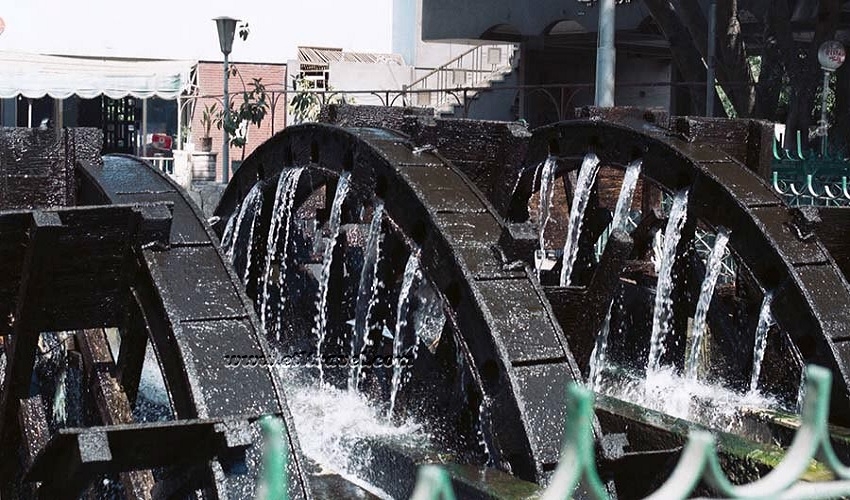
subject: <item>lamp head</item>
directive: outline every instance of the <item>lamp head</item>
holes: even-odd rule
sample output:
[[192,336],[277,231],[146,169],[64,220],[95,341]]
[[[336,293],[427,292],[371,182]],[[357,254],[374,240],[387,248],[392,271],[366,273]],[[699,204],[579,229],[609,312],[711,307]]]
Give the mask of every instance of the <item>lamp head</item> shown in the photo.
[[234,37],[236,25],[239,20],[229,17],[218,17],[213,20],[216,22],[221,51],[224,55],[228,55],[231,53]]

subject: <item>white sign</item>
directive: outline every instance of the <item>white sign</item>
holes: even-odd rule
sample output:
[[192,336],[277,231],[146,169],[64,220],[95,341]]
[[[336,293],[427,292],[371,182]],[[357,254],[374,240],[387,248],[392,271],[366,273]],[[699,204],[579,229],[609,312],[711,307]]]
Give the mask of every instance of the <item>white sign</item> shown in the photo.
[[824,71],[832,72],[839,68],[845,61],[846,53],[843,45],[839,41],[832,40],[823,43],[820,47],[818,53],[818,59],[821,66]]

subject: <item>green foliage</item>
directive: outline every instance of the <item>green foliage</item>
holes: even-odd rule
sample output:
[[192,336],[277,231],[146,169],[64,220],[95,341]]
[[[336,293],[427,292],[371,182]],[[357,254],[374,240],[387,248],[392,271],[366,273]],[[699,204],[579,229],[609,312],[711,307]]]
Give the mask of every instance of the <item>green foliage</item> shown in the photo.
[[321,110],[322,104],[355,104],[355,100],[350,97],[341,96],[333,93],[333,88],[328,84],[324,99],[320,98],[320,94],[315,91],[315,83],[302,75],[297,76],[293,76],[293,87],[295,92],[289,104],[289,109],[295,124],[316,121]]
[[211,127],[214,123],[218,124],[219,118],[218,118],[221,111],[217,109],[217,105],[214,101],[211,105],[209,104],[205,106],[201,119],[201,123],[204,129],[205,133],[204,137],[210,137],[210,133]]
[[[835,106],[836,96],[837,80],[835,72],[830,74],[829,81],[830,90],[827,96],[826,102],[827,104],[827,119],[830,121],[834,120],[835,114]],[[819,85],[815,96],[814,105],[812,111],[812,119],[815,121],[819,121],[821,116],[821,111],[823,95],[823,85]]]
[[[270,107],[266,89],[260,78],[255,78],[245,86],[243,82],[242,102],[237,108],[234,102],[230,101],[230,112],[228,117],[224,116],[223,110],[219,113],[219,117],[216,123],[217,129],[223,129],[229,134],[231,146],[244,148],[247,142],[247,128],[249,124],[259,127],[264,119]],[[234,66],[233,74],[239,74]]]
[[731,100],[724,90],[720,85],[716,85],[716,91],[719,98],[723,106],[726,117],[731,118],[737,118],[737,113]]
[[315,86],[314,82],[301,75],[297,76],[293,76],[293,86],[295,93],[291,100],[289,107],[292,114],[295,124],[307,122],[315,121],[318,116],[321,107],[319,96],[314,92]]

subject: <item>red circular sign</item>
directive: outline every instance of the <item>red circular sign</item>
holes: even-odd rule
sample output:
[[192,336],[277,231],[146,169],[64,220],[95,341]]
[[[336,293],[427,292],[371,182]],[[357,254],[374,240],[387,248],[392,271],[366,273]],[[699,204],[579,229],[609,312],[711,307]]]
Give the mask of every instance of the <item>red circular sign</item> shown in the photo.
[[824,42],[820,47],[818,53],[818,59],[821,66],[825,71],[833,71],[839,68],[844,63],[846,56],[845,49],[841,43],[835,40]]
[[5,23],[2,17],[0,17],[0,34],[1,36],[5,29]]

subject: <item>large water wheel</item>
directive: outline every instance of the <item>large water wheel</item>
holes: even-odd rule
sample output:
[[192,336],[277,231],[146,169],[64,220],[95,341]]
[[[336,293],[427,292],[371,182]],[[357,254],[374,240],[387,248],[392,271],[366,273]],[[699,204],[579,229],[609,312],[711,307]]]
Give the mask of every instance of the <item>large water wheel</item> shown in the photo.
[[[240,284],[219,251],[217,238],[183,191],[159,171],[136,158],[107,155],[101,164],[78,164],[76,172],[76,207],[0,213],[0,253],[3,261],[0,288],[4,341],[3,414],[0,420],[4,497],[76,498],[83,493],[131,498],[246,498],[254,495],[258,478],[262,444],[257,419],[264,415],[275,415],[290,423],[285,397],[270,369],[232,370],[227,365],[228,356],[268,356],[268,346]],[[294,498],[309,498],[296,438],[289,434],[291,494]],[[152,406],[145,383],[147,370],[160,379],[160,400]]]

